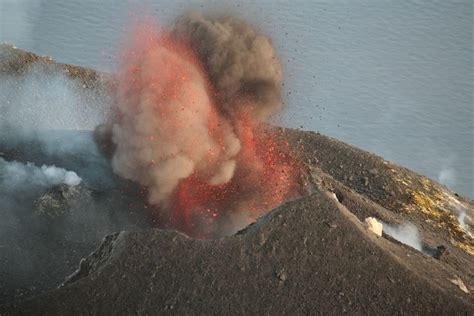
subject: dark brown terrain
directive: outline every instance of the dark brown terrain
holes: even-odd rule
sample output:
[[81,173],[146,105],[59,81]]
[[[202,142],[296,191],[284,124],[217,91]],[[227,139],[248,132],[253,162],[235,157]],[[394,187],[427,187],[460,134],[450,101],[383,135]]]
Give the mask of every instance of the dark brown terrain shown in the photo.
[[[419,314],[474,315],[474,241],[473,234],[474,202],[462,197],[433,181],[372,154],[318,133],[291,129],[276,128],[303,165],[302,178],[307,192],[302,197],[285,203],[237,234],[217,240],[195,240],[177,232],[155,229],[119,232],[105,237],[98,249],[75,266],[79,269],[68,277],[63,286],[26,299],[18,299],[0,306],[0,315],[29,314],[59,315],[80,314],[380,314]],[[73,78],[82,80],[86,89],[96,89],[100,94],[107,90],[107,75],[78,67],[53,63],[50,59],[3,46],[10,56],[0,66],[0,76],[24,74],[33,63],[41,63],[53,71],[65,71]],[[426,254],[407,246],[384,234],[381,238],[365,228],[364,221],[367,217],[375,217],[386,223],[398,224],[409,220],[418,228]],[[461,208],[466,212],[466,230],[461,227],[454,211]]]

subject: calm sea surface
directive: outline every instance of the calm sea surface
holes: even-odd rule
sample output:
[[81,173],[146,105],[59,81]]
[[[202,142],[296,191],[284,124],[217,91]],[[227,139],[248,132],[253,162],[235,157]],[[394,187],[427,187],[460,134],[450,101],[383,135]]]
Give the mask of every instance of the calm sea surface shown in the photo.
[[280,117],[274,120],[283,125],[319,131],[375,153],[388,159],[440,181],[459,193],[474,198],[474,102],[473,1],[308,1],[147,1],[83,0],[79,1],[49,0],[0,0],[0,41],[7,41],[21,48],[52,56],[59,61],[87,66],[106,71],[113,71],[120,42],[134,20],[146,14],[153,16],[164,26],[178,15],[191,10],[233,14],[248,20],[272,37],[284,64],[286,80],[285,100],[287,107]]

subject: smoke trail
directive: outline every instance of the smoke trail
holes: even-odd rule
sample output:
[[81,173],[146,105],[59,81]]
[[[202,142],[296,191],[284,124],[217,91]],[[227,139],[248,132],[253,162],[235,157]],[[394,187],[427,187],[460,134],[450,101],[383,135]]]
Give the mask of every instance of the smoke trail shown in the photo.
[[[1,130],[0,140],[6,136],[19,133],[24,134],[34,134],[36,130],[47,129],[79,130],[92,129],[106,118],[107,106],[110,102],[105,94],[100,95],[91,89],[84,89],[81,81],[69,78],[64,72],[57,69],[53,71],[45,65],[38,64],[31,67],[27,73],[21,76],[9,75],[0,77],[0,95],[2,99],[0,103],[0,132]],[[0,48],[4,55],[12,51],[6,47]]]

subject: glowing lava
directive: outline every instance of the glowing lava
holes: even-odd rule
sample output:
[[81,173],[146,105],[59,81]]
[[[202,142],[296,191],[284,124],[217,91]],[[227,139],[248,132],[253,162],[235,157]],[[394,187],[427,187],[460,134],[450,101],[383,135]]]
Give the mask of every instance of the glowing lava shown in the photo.
[[208,238],[230,234],[252,222],[261,215],[296,194],[296,163],[287,150],[287,144],[278,142],[271,128],[265,128],[250,114],[255,106],[248,98],[237,106],[238,110],[231,115],[220,112],[218,93],[211,85],[197,55],[186,43],[177,40],[168,32],[160,32],[147,22],[134,32],[132,44],[125,54],[118,82],[118,92],[116,98],[118,117],[112,128],[113,141],[117,145],[112,161],[115,172],[121,176],[138,182],[147,188],[149,203],[155,205],[155,214],[161,227],[171,227],[198,238]]

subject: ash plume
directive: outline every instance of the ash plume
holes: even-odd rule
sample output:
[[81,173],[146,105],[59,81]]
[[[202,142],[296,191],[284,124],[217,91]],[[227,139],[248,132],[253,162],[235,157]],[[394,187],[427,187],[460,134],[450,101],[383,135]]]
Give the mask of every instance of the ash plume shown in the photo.
[[235,17],[230,16],[218,17],[208,17],[196,12],[178,18],[172,31],[174,36],[189,43],[197,53],[206,70],[209,78],[215,90],[219,108],[225,115],[232,116],[241,111],[250,111],[255,119],[264,120],[281,109],[282,105],[281,91],[282,81],[282,67],[271,42],[270,38],[260,33],[247,23]]
[[[180,55],[186,48],[180,47],[164,38],[156,42],[150,42],[145,38],[139,38],[133,47],[139,50],[135,60],[131,55],[127,61],[136,67],[136,71],[124,73],[118,87],[119,93],[117,107],[122,117],[119,123],[113,126],[112,133],[116,148],[112,161],[114,169],[120,176],[136,181],[149,188],[149,203],[156,204],[165,202],[180,180],[189,176],[194,172],[211,184],[218,185],[229,181],[232,176],[235,163],[232,158],[240,149],[240,144],[227,122],[222,120],[222,126],[209,127],[209,119],[217,114],[213,112],[212,101],[209,97],[206,80],[193,60]],[[147,27],[140,32],[145,35],[153,34],[153,30]],[[210,161],[213,165],[213,171],[206,168]],[[154,38],[159,38],[157,33]]]
[[261,123],[281,109],[282,68],[269,38],[261,34],[244,22],[234,17],[206,17],[198,12],[178,18],[172,28],[158,30],[149,20],[136,29],[122,59],[115,101],[116,116],[108,124],[99,126],[95,129],[95,138],[101,148],[112,160],[113,169],[119,176],[139,183],[147,188],[149,203],[158,206],[160,220],[172,222],[171,227],[193,234],[197,232],[209,235],[209,230],[219,235],[232,233],[257,218],[261,212],[282,202],[290,193],[292,185],[292,168],[272,137],[261,133]]

